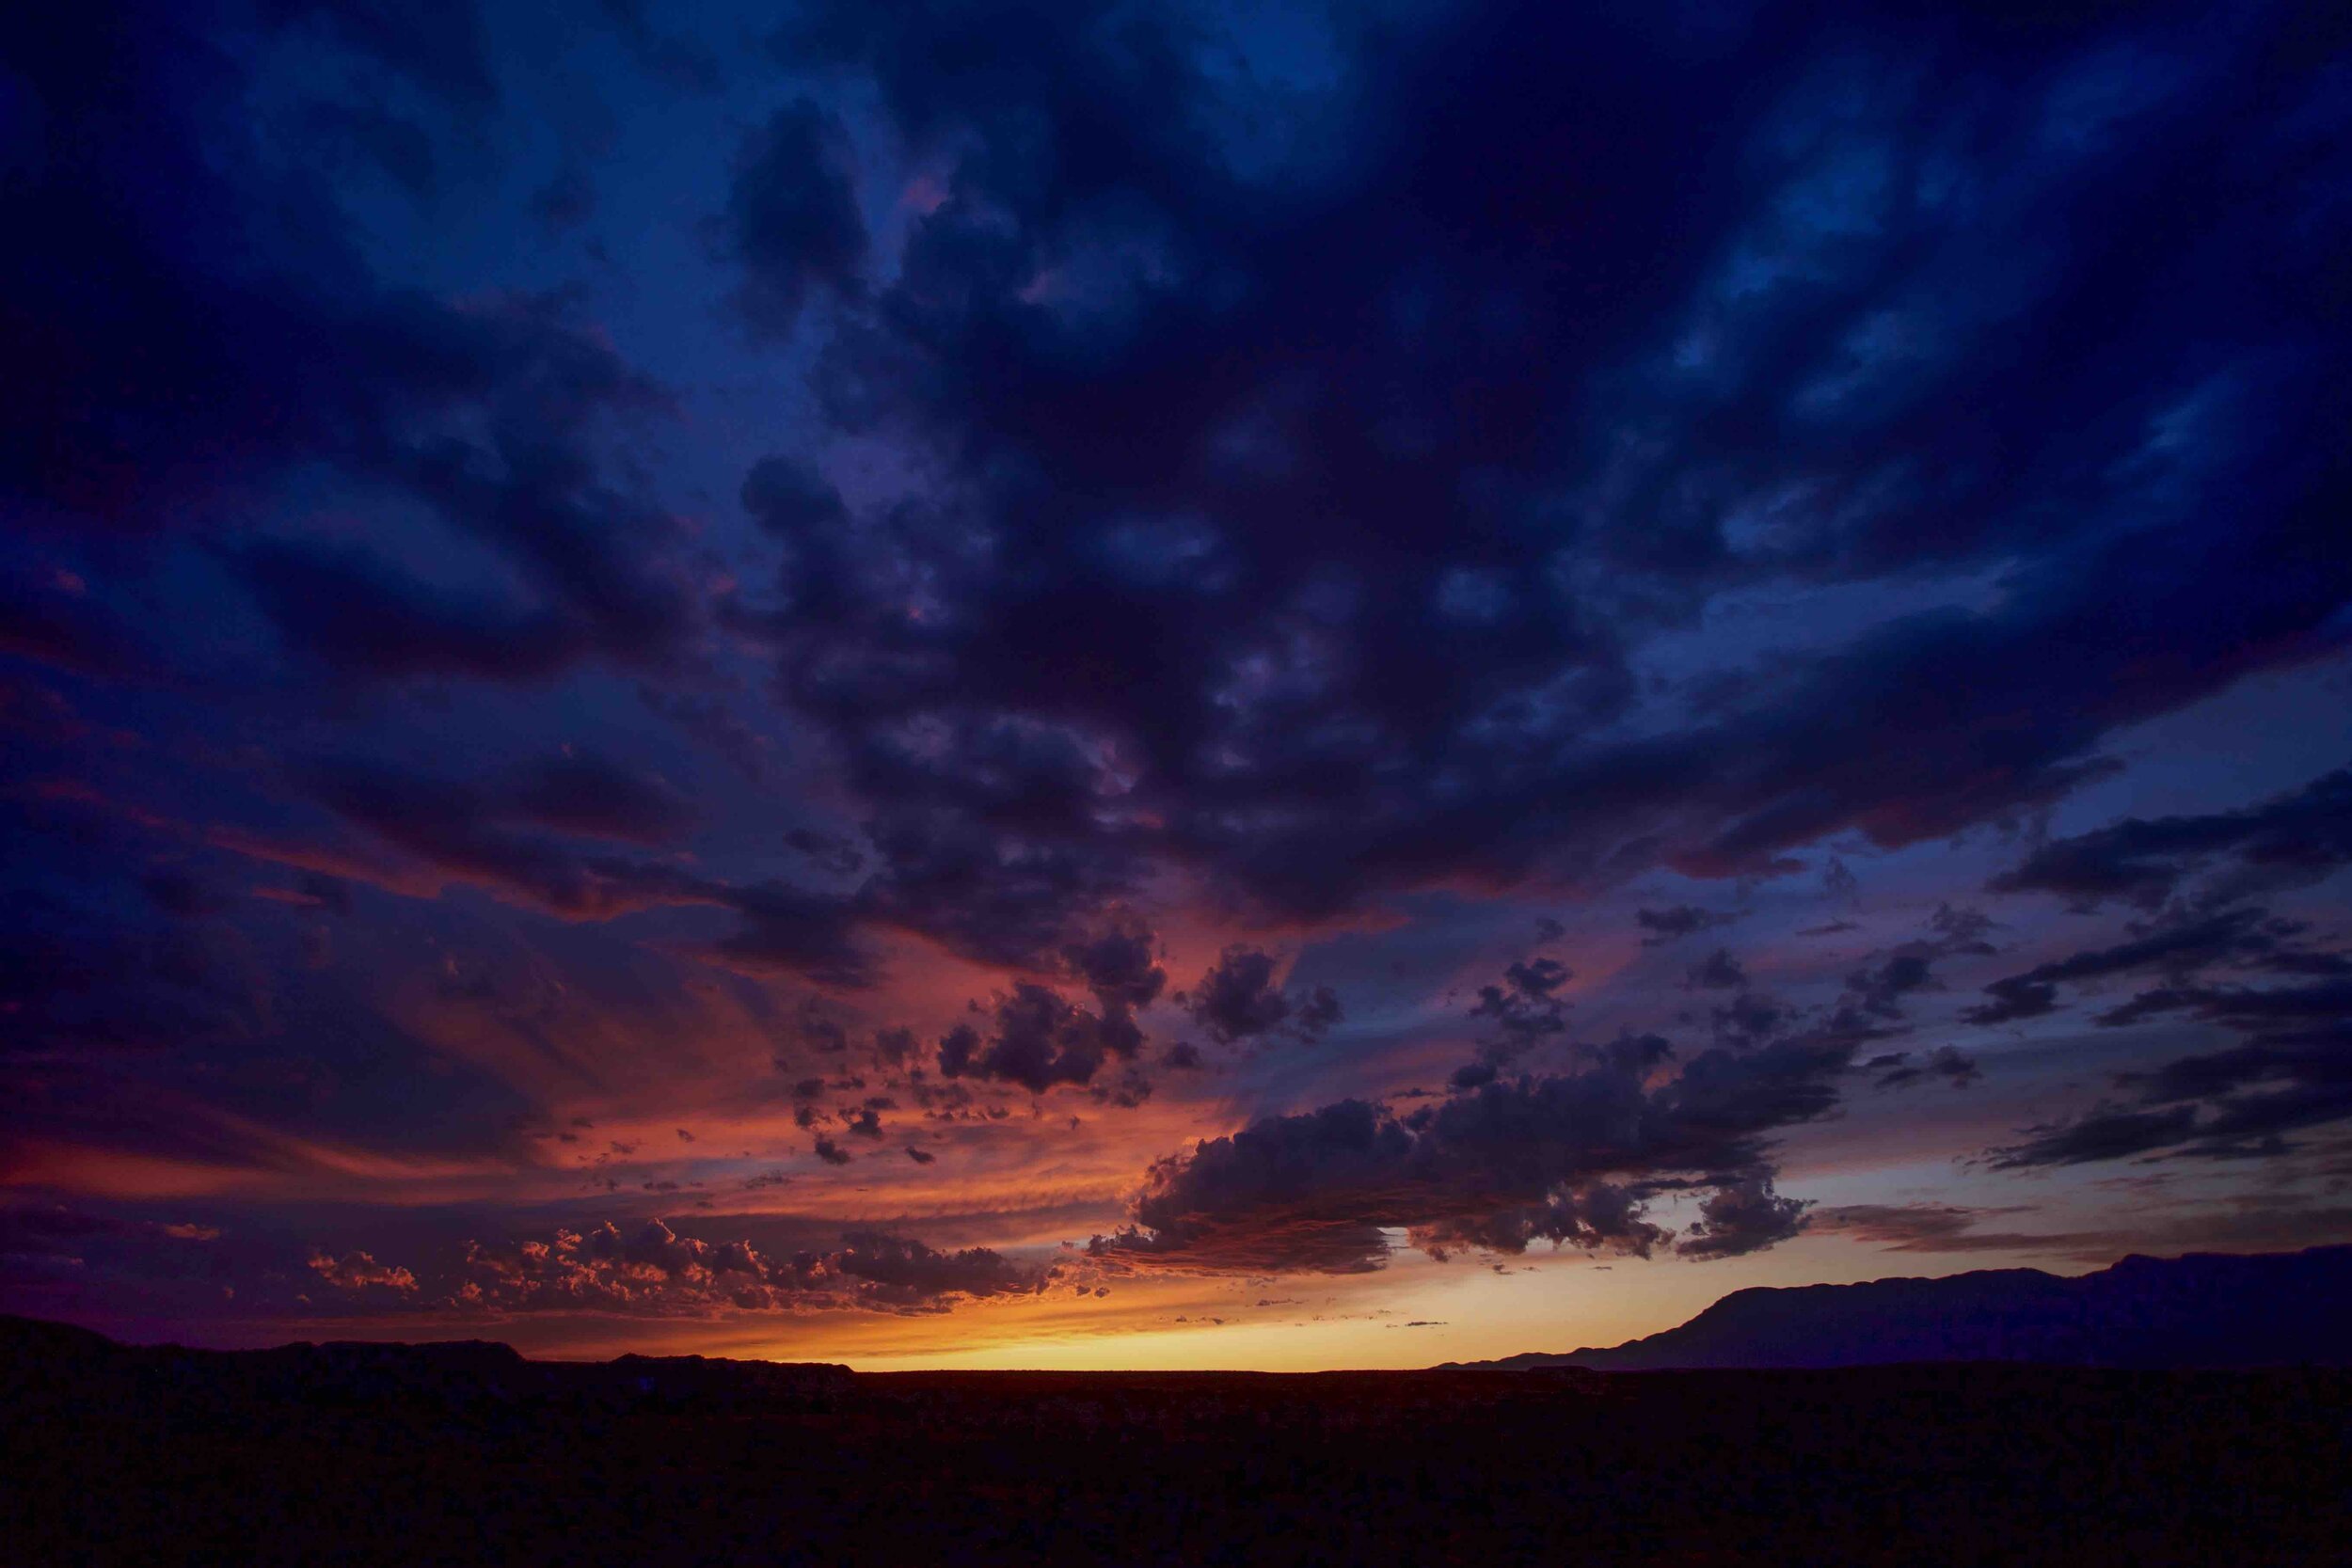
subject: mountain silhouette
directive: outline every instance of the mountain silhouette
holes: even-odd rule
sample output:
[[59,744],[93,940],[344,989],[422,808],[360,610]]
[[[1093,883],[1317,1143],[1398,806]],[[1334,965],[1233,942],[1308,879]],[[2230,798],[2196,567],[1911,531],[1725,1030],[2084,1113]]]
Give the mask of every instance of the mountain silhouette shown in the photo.
[[605,1362],[531,1361],[504,1343],[476,1340],[413,1343],[352,1341],[299,1342],[264,1350],[229,1351],[121,1344],[87,1328],[0,1314],[0,1403],[52,1399],[139,1405],[215,1406],[299,1400],[369,1403],[407,1401],[452,1408],[553,1402],[618,1407],[652,1404],[710,1406],[821,1402],[849,1389],[854,1376],[838,1365],[628,1354]]
[[1855,1284],[1750,1289],[1730,1293],[1679,1326],[1611,1348],[1587,1348],[1565,1354],[1530,1353],[1447,1368],[1508,1370],[1575,1367],[1602,1371],[1678,1369],[1820,1369],[1955,1361],[1998,1361],[2067,1366],[2161,1369],[2352,1365],[2352,1244],[2265,1255],[2192,1254],[2168,1259],[2132,1255],[2099,1272],[2069,1278],[2029,1269],[1979,1271],[1938,1278],[1899,1277]]

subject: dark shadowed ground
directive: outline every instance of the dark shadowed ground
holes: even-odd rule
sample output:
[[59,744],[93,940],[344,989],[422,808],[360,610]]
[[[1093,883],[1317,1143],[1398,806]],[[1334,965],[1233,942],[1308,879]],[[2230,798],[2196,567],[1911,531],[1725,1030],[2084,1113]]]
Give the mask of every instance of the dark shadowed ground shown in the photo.
[[840,1370],[634,1358],[588,1368],[524,1362],[501,1346],[307,1347],[246,1354],[130,1350],[75,1331],[14,1322],[0,1379],[0,1511],[9,1563],[944,1562],[1267,1563],[1272,1562],[2340,1562],[2352,1533],[2352,1375],[2340,1371],[2164,1372],[1970,1365],[1800,1371],[1236,1374],[968,1373],[852,1375]]

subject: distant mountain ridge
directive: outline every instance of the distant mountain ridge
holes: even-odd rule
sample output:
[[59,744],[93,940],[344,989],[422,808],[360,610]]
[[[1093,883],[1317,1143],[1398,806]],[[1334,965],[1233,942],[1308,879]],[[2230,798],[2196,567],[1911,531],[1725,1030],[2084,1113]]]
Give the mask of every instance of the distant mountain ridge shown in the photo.
[[1859,1284],[1747,1289],[1731,1293],[1677,1327],[1611,1348],[1587,1348],[1561,1354],[1531,1353],[1483,1362],[1444,1364],[1448,1370],[1518,1370],[1573,1366],[1597,1370],[1835,1368],[1947,1361],[1998,1361],[2115,1368],[2233,1368],[2352,1364],[2352,1244],[2263,1255],[2190,1254],[2168,1259],[2134,1255],[2096,1273],[2069,1278],[2029,1269],[1979,1271],[1938,1278],[1890,1278]]
[[843,1365],[628,1354],[604,1362],[531,1361],[504,1343],[478,1340],[411,1343],[355,1341],[298,1342],[263,1350],[226,1351],[122,1344],[94,1331],[59,1323],[0,1314],[0,1409],[15,1402],[227,1403],[326,1399],[366,1403],[407,1400],[453,1407],[548,1401],[616,1408],[647,1404],[772,1405],[828,1401],[849,1391],[855,1375]]
[[[1812,1370],[1943,1362],[1997,1362],[2115,1369],[2208,1369],[2352,1365],[2352,1244],[2277,1254],[2124,1258],[2108,1268],[2071,1279],[2030,1269],[1979,1271],[1937,1278],[1896,1277],[1858,1284],[1746,1289],[1725,1296],[1679,1326],[1617,1346],[1442,1365],[1438,1370]],[[628,1355],[602,1363],[537,1362],[494,1342],[290,1344],[270,1350],[226,1352],[124,1345],[74,1325],[0,1315],[0,1408],[23,1399],[421,1399],[453,1406],[555,1400],[600,1405],[823,1403],[848,1395],[857,1377],[843,1366]]]

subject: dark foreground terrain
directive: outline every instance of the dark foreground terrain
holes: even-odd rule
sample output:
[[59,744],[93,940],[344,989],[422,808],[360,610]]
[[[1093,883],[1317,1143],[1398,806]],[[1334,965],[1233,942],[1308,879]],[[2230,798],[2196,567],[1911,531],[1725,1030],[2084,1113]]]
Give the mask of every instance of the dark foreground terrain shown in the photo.
[[1313,1562],[2342,1562],[2352,1546],[2352,1374],[2331,1370],[2182,1372],[1955,1365],[1820,1371],[1229,1374],[852,1374],[836,1368],[637,1359],[574,1367],[523,1361],[502,1346],[319,1346],[240,1354],[122,1347],[81,1331],[9,1319],[0,1338],[0,1560],[31,1563]]

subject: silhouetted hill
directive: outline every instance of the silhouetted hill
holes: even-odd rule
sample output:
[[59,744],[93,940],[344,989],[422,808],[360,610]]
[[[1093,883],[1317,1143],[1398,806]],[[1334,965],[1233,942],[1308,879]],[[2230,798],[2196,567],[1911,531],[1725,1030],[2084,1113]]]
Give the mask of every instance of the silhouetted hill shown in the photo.
[[1859,1284],[1747,1289],[1726,1296],[1679,1326],[1612,1348],[1530,1354],[1450,1368],[1507,1370],[1575,1367],[1603,1371],[1682,1369],[1836,1368],[1951,1361],[1994,1361],[2115,1368],[2236,1368],[2352,1365],[2352,1246],[2329,1246],[2284,1254],[2127,1257],[2105,1270],[2071,1279],[2027,1269],[1974,1272],[1940,1278],[1892,1278]]
[[265,1350],[236,1352],[121,1345],[95,1332],[58,1323],[0,1314],[0,1403],[47,1395],[189,1405],[303,1401],[351,1403],[420,1401],[453,1406],[556,1401],[617,1406],[647,1402],[718,1404],[817,1401],[847,1392],[854,1374],[840,1365],[626,1355],[601,1364],[531,1361],[504,1343],[475,1340],[410,1344],[353,1341],[291,1344]]

